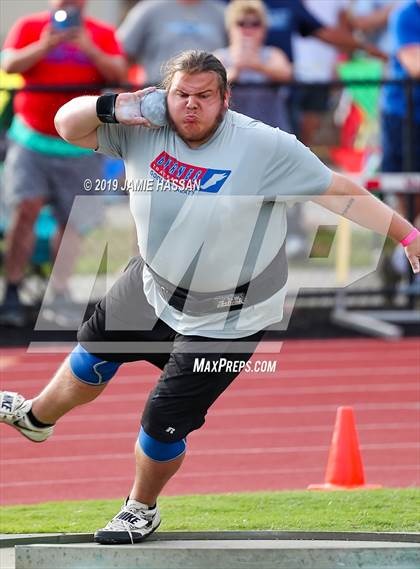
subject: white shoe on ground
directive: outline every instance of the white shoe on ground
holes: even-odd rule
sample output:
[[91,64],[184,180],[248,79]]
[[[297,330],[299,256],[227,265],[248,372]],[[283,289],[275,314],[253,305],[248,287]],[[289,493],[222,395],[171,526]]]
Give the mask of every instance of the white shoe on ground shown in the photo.
[[120,512],[102,529],[96,531],[94,537],[94,541],[101,544],[133,544],[144,540],[159,527],[161,521],[158,506],[152,508],[135,500],[127,499]]

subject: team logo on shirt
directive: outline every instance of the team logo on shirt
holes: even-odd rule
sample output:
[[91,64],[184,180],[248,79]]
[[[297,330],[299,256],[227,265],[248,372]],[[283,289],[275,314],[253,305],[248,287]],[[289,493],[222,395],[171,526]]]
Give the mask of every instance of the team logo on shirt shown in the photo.
[[200,192],[217,193],[221,188],[231,173],[231,170],[217,170],[189,164],[181,162],[163,150],[150,164],[151,170],[150,174],[157,181],[158,185],[157,189],[185,192]]

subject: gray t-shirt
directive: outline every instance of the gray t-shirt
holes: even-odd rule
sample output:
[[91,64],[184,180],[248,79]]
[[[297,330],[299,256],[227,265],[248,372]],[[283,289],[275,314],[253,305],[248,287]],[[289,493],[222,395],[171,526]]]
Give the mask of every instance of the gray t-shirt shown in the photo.
[[[146,179],[148,191],[130,191],[130,208],[136,224],[140,254],[154,271],[175,286],[179,285],[194,291],[212,293],[234,288],[249,281],[264,270],[276,256],[286,237],[286,203],[324,193],[331,181],[332,172],[307,148],[298,141],[294,136],[229,110],[212,138],[200,147],[192,150],[169,126],[154,131],[143,127],[116,125],[101,125],[98,129],[99,152],[123,158],[125,162],[127,179],[133,188],[144,190]],[[167,304],[159,292],[159,288],[146,266],[143,275],[145,295],[158,316],[179,333],[221,338],[243,337],[281,320],[285,291],[284,287],[268,299],[239,311],[193,316],[182,313]],[[245,265],[251,240],[261,239],[261,245],[251,264]],[[194,261],[192,280],[186,283],[183,279]],[[271,213],[264,219],[260,209],[269,208]]]
[[176,0],[144,0],[133,7],[118,30],[117,34],[128,56],[145,66],[146,80],[149,84],[158,84],[161,79],[161,67],[163,63],[184,50],[197,49],[212,52],[221,47],[225,46],[227,41],[224,22],[224,14],[225,4],[215,0],[201,0],[193,4],[185,4]]

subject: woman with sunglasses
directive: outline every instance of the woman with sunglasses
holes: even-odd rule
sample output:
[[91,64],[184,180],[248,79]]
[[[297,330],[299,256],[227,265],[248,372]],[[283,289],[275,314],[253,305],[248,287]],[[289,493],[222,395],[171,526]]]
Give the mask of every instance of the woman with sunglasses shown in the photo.
[[285,88],[280,88],[272,83],[289,81],[292,77],[292,67],[285,53],[278,48],[265,45],[265,39],[267,31],[267,15],[264,3],[260,0],[233,0],[227,7],[225,14],[225,22],[229,37],[229,46],[214,53],[226,67],[229,81],[234,84],[232,92],[233,106],[235,110],[271,125],[280,127],[284,130],[290,130],[285,105]]

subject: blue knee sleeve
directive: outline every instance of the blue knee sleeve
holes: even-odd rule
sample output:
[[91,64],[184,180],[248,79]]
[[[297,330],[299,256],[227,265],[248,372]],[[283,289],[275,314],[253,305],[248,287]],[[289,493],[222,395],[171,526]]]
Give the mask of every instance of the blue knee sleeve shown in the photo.
[[103,360],[89,353],[79,344],[78,344],[71,353],[69,358],[70,368],[74,376],[79,380],[84,383],[97,386],[107,383],[114,375],[121,364]]
[[184,453],[186,449],[186,438],[172,443],[166,443],[158,441],[146,433],[142,426],[139,435],[139,443],[140,447],[146,455],[153,460],[160,462],[165,462],[173,460]]

